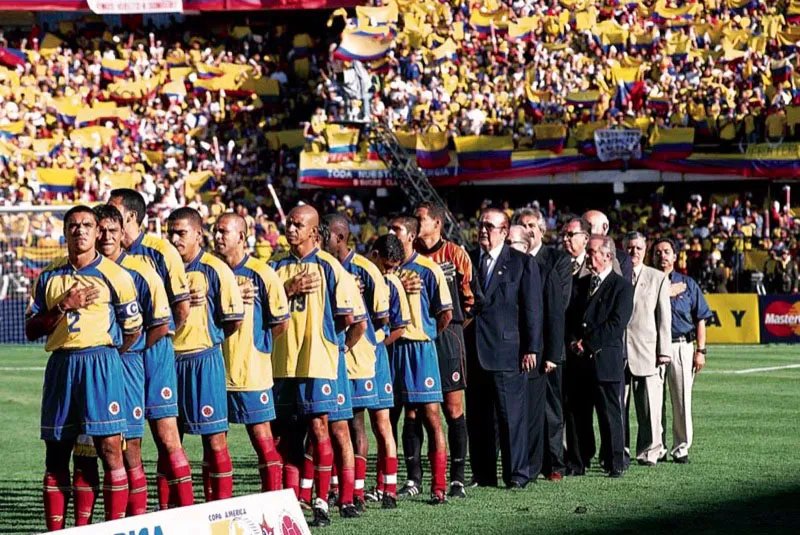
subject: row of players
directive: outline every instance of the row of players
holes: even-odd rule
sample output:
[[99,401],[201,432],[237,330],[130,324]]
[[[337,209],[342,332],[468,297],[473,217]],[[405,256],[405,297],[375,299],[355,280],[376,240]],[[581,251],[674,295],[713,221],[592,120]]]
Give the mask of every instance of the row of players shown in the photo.
[[[104,464],[103,493],[106,520],[147,511],[146,480],[141,461],[141,439],[148,419],[158,451],[157,481],[159,509],[193,504],[190,463],[182,447],[183,432],[203,436],[203,485],[206,501],[232,497],[233,471],[226,438],[229,423],[244,424],[257,454],[263,491],[291,488],[308,504],[315,486],[312,526],[330,524],[328,498],[333,470],[338,471],[340,516],[357,518],[364,503],[367,445],[364,413],[368,409],[378,446],[378,485],[374,495],[386,509],[396,507],[397,464],[396,425],[402,407],[408,420],[422,421],[428,432],[432,480],[431,504],[445,502],[447,450],[439,413],[443,395],[435,339],[449,324],[454,310],[447,279],[437,263],[414,252],[415,218],[395,218],[391,233],[376,241],[370,260],[347,249],[347,220],[334,214],[320,224],[318,213],[311,206],[299,206],[288,214],[286,234],[292,253],[270,266],[247,254],[246,223],[236,214],[225,214],[214,227],[214,254],[203,249],[202,219],[192,208],[179,208],[168,219],[169,242],[140,232],[146,207],[141,196],[133,190],[114,190],[109,205],[71,208],[64,220],[68,254],[44,270],[35,284],[25,329],[30,340],[47,336],[46,350],[52,353],[45,370],[40,437],[47,442],[44,499],[47,529],[63,529],[70,492],[74,491],[76,525],[90,524],[99,480],[94,450]],[[75,472],[71,486],[69,464],[74,453]]]

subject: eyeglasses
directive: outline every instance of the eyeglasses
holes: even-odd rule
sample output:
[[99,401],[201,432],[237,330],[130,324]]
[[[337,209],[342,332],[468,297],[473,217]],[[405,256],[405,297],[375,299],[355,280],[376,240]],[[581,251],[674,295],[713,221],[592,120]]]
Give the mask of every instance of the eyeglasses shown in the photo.
[[501,225],[497,226],[489,222],[483,221],[479,223],[479,227],[486,230],[490,232],[496,230],[505,228],[505,225]]
[[567,231],[562,233],[562,237],[566,238],[571,239],[577,235],[588,235],[588,233],[583,231]]

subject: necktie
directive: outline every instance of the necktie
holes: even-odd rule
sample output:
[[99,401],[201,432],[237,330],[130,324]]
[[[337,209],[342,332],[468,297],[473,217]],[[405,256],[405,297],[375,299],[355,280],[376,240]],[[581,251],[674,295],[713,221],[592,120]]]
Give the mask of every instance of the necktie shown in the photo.
[[601,282],[600,277],[597,275],[592,275],[590,283],[590,290],[589,292],[590,296],[594,294],[597,290]]
[[632,270],[632,284],[635,288],[637,280],[638,279],[637,274],[635,270]]
[[485,254],[483,261],[482,269],[481,271],[482,275],[483,289],[487,289],[490,277],[490,267],[492,262],[492,258],[490,254]]
[[572,261],[572,273],[573,275],[577,274],[581,267],[578,261],[574,258]]

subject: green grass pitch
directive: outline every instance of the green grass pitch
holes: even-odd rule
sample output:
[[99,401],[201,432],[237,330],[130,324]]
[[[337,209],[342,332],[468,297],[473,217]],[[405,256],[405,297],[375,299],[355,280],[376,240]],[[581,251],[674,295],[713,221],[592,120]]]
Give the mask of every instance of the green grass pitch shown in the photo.
[[[719,346],[710,348],[707,370],[700,374],[694,388],[695,438],[690,465],[662,464],[654,468],[632,466],[621,480],[608,480],[595,468],[587,476],[554,483],[541,480],[518,494],[500,489],[470,489],[468,499],[434,507],[424,504],[427,492],[411,501],[403,501],[395,512],[370,507],[361,519],[344,521],[334,514],[331,527],[321,531],[331,535],[379,532],[383,535],[426,533],[471,534],[672,532],[677,533],[800,533],[800,365],[800,348],[791,346]],[[40,488],[43,468],[44,448],[38,437],[42,377],[47,355],[38,347],[0,346],[0,527],[0,533],[36,533],[44,530]],[[243,429],[235,426],[229,436],[235,472],[235,495],[258,492],[259,483],[255,460]],[[200,495],[200,440],[189,436],[185,444],[195,469],[195,490]],[[145,468],[150,480],[151,506],[154,501],[155,450],[149,438],[144,443]],[[367,487],[374,478],[374,451],[372,447]],[[750,372],[750,368],[777,367],[771,371]],[[103,518],[100,505],[94,518]],[[405,473],[401,461],[400,480]],[[632,433],[635,438],[635,417]]]

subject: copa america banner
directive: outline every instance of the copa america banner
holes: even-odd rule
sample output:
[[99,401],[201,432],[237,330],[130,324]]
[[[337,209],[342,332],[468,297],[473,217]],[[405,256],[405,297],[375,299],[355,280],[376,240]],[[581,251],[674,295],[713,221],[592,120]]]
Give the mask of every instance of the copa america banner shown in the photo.
[[640,130],[626,129],[601,129],[594,132],[594,136],[597,158],[602,162],[618,160],[641,159],[642,155],[641,139],[642,135]]
[[311,535],[308,526],[293,491],[289,490],[278,491],[245,496],[163,511],[66,530],[61,533],[79,535],[176,535],[181,534],[204,535]]
[[176,13],[183,12],[183,0],[87,0],[89,7],[95,14],[127,14],[150,13]]

